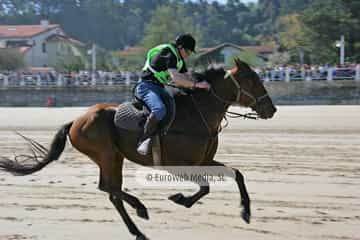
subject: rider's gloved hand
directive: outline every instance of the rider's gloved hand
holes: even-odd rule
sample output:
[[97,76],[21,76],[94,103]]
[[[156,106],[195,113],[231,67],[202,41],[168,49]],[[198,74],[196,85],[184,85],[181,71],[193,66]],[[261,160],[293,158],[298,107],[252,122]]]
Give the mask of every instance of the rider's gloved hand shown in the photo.
[[203,89],[210,90],[211,86],[208,82],[204,81],[200,81],[202,82],[198,82],[194,83],[194,88],[198,88]]

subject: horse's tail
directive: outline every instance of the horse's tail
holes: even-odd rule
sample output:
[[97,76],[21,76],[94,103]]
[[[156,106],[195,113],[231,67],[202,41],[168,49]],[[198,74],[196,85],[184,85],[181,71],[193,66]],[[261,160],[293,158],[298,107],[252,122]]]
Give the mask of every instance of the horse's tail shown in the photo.
[[69,131],[73,123],[73,121],[62,126],[58,131],[54,137],[50,146],[49,150],[37,142],[20,134],[19,135],[25,139],[30,145],[32,153],[32,155],[17,155],[13,160],[5,157],[0,157],[0,168],[15,175],[27,175],[31,174],[40,170],[53,161],[57,160],[60,156],[64,149]]

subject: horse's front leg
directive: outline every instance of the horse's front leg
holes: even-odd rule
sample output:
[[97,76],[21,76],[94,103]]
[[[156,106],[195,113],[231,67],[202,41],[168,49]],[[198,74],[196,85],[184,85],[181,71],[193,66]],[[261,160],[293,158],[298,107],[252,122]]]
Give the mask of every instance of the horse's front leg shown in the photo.
[[170,196],[168,199],[180,205],[182,205],[188,208],[192,207],[196,202],[209,193],[210,187],[209,188],[209,184],[206,180],[206,182],[202,182],[202,185],[200,185],[200,190],[191,196],[185,197],[182,193],[178,193]]
[[246,187],[244,177],[238,169],[232,168],[229,167],[223,164],[216,161],[212,161],[211,164],[213,166],[220,166],[225,167],[234,172],[235,174],[235,180],[238,186],[240,192],[241,204],[243,207],[241,214],[242,217],[246,223],[250,223],[251,214],[250,205],[250,200]]

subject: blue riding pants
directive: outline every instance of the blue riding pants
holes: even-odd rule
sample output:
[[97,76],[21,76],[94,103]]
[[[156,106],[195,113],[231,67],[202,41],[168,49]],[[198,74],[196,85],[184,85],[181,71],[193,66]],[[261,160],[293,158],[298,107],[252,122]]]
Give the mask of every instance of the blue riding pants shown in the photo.
[[137,86],[135,92],[136,96],[145,102],[145,103],[150,110],[155,116],[155,118],[159,121],[163,120],[163,119],[166,115],[167,111],[165,103],[163,101],[161,96],[164,96],[164,94],[168,95],[164,88],[150,81],[146,81],[142,80]]

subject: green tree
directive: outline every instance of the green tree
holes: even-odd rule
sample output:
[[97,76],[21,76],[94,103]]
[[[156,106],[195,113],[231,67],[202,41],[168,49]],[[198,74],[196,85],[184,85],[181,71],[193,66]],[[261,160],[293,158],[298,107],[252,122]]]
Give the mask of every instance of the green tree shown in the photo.
[[131,71],[136,72],[141,70],[144,65],[145,61],[145,57],[146,53],[145,48],[144,51],[141,51],[134,54],[124,56],[120,56],[119,58],[120,68],[121,71]]
[[177,35],[183,33],[192,33],[197,40],[197,42],[201,42],[201,34],[200,30],[196,29],[194,24],[191,18],[185,15],[185,10],[182,4],[178,4],[174,5],[163,5],[156,9],[148,25],[146,26],[144,38],[143,39],[141,45],[147,49],[149,49],[157,45],[162,43],[166,43],[174,40]]
[[351,14],[351,18],[353,22],[351,26],[352,28],[348,36],[347,43],[348,41],[347,53],[351,56],[350,61],[359,62],[360,60],[360,1],[346,0],[342,0],[343,3],[348,12]]
[[303,57],[305,52],[309,47],[305,41],[306,37],[305,32],[305,25],[301,22],[299,14],[289,14],[291,15],[282,16],[279,20],[279,41],[282,49],[287,50],[290,55],[295,62],[303,63]]
[[353,27],[356,22],[351,16],[351,14],[341,1],[333,0],[316,0],[310,8],[306,9],[301,17],[301,20],[305,27],[302,41],[308,46],[307,51],[311,53],[311,58],[313,62],[322,63],[333,63],[337,62],[339,50],[336,48],[335,44],[341,35],[345,35],[346,39],[350,38],[350,34],[353,30]]
[[0,47],[0,70],[16,70],[24,66],[24,58],[22,54],[16,49],[1,49]]
[[280,15],[280,8],[281,10],[280,0],[259,0],[258,10],[259,18],[263,21],[262,28],[263,35],[275,35],[276,30],[275,25],[276,27],[276,22],[278,18]]
[[268,60],[267,65],[271,67],[275,67],[277,65],[283,65],[289,63],[290,61],[291,56],[290,55],[288,52],[276,52],[270,55]]

